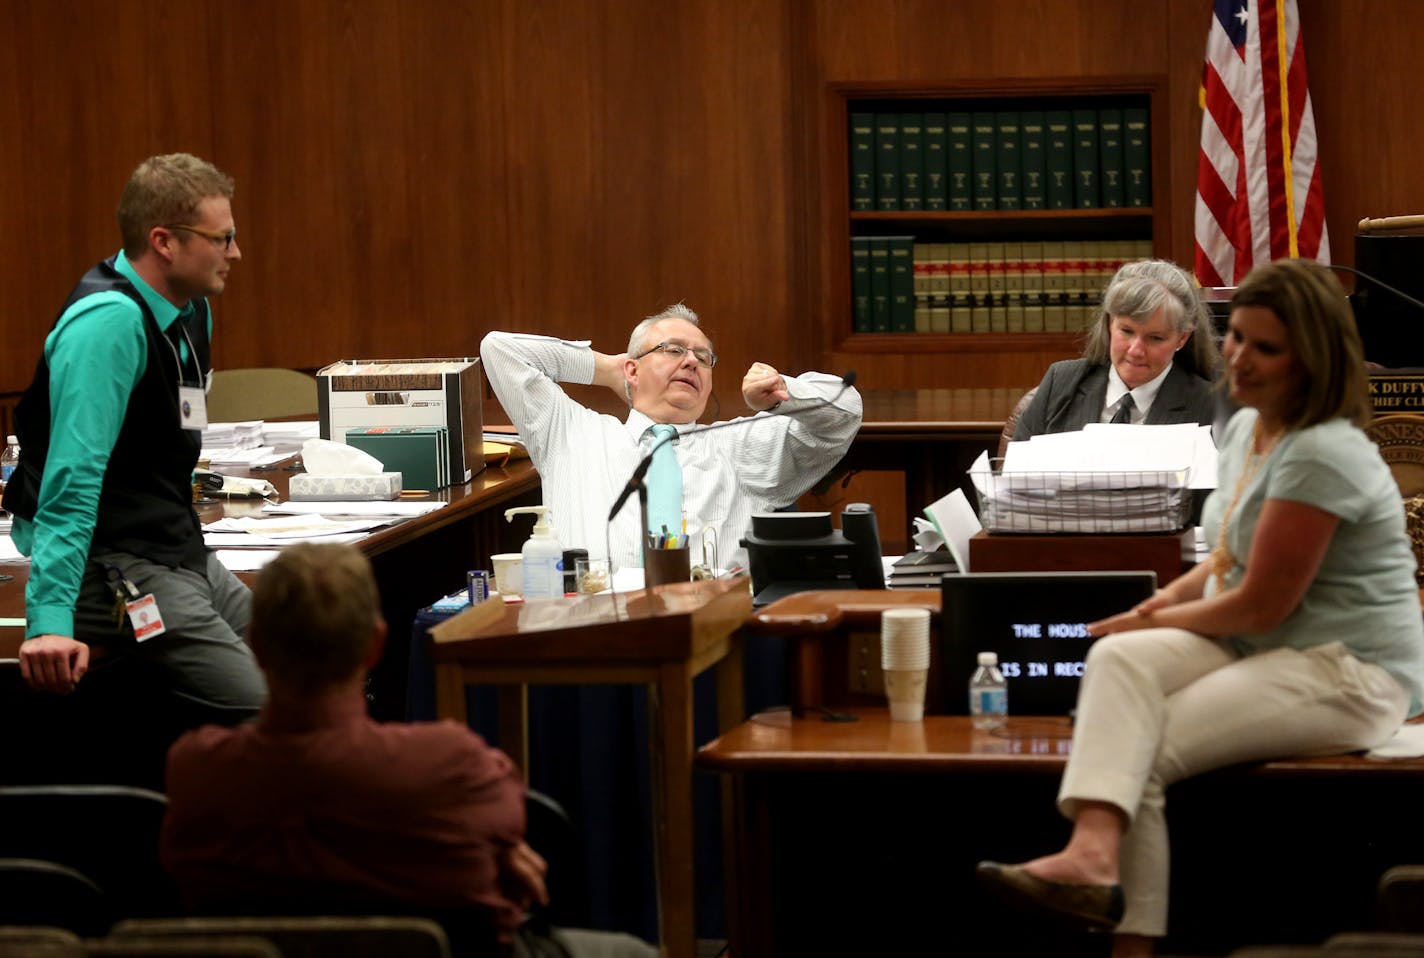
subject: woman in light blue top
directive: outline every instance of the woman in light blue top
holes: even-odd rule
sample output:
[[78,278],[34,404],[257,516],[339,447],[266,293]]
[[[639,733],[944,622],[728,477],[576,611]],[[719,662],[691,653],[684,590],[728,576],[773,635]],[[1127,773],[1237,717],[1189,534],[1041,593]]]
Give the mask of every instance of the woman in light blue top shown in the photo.
[[1101,639],[1089,654],[1080,694],[1072,753],[1059,793],[1058,807],[1075,825],[1063,851],[1016,866],[982,862],[979,873],[987,885],[1022,904],[1114,933],[1113,958],[1150,956],[1155,938],[1166,933],[1168,860],[1163,791],[1175,781],[1226,765],[1293,755],[1326,754],[1368,748],[1387,740],[1405,718],[1419,713],[1424,692],[1424,628],[1399,491],[1376,448],[1360,430],[1370,413],[1361,345],[1344,292],[1328,270],[1310,261],[1284,260],[1255,268],[1236,290],[1223,354],[1231,397],[1241,408],[1224,431],[1218,485],[1204,510],[1205,533],[1215,547],[1207,559],[1133,609],[1089,626]]

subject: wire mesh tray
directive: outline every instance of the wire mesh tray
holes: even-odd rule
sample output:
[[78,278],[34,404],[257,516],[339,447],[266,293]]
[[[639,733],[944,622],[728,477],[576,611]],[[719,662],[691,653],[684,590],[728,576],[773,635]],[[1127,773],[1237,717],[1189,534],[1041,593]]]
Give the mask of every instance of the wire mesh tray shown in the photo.
[[1154,533],[1178,531],[1189,524],[1193,506],[1193,491],[1187,486],[1187,470],[1109,471],[1002,472],[1003,459],[994,459],[989,468],[970,471],[978,498],[981,524],[990,532],[1101,534]]

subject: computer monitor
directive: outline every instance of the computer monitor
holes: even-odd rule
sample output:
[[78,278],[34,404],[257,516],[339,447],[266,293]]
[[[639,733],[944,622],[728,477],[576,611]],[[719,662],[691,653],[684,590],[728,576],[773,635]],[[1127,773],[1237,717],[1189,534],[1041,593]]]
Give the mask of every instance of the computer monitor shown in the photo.
[[942,583],[942,609],[940,650],[945,710],[958,715],[968,713],[968,685],[979,651],[996,651],[1008,686],[1009,713],[1021,715],[1066,715],[1074,708],[1084,660],[1094,639],[1086,633],[1086,624],[1128,609],[1152,595],[1157,586],[1154,572],[1073,572],[970,573],[945,576]]

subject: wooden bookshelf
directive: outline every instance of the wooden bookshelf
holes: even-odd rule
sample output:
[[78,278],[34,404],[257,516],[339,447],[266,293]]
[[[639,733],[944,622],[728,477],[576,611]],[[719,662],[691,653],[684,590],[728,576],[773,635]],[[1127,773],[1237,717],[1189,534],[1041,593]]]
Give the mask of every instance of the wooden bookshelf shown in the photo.
[[[901,82],[830,83],[825,85],[825,141],[828,145],[822,186],[824,194],[824,254],[830,286],[827,292],[829,345],[836,354],[1005,353],[1075,354],[1081,342],[1081,326],[1062,330],[919,332],[871,332],[855,328],[850,249],[852,237],[909,235],[918,243],[1105,241],[1131,241],[1164,256],[1170,237],[1169,203],[1164,202],[1169,176],[1167,77],[1155,76],[1081,77]],[[867,210],[854,208],[852,198],[850,114],[1072,110],[1075,106],[1119,108],[1126,104],[1148,110],[1151,198],[1148,206],[1078,209]]]

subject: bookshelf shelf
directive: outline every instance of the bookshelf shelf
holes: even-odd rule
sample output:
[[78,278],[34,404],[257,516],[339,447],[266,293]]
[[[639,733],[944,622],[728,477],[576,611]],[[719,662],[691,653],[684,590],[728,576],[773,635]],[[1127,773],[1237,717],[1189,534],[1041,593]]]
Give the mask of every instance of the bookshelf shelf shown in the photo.
[[[1168,209],[1151,194],[1169,181],[1165,76],[1125,76],[846,83],[826,85],[827,157],[824,180],[830,348],[839,352],[888,354],[1076,351],[1093,297],[1119,261],[1165,250],[1170,236]],[[1068,137],[1076,138],[1082,116],[1095,120],[1090,157],[1097,163],[1097,185],[1079,183],[1084,163],[1075,138],[1068,146],[1068,207],[1064,209],[1064,145],[1052,125],[1067,113],[1073,118]],[[964,166],[964,149],[976,164],[993,148],[1000,171],[1014,170],[1019,189],[995,172],[986,198],[979,168]],[[1030,160],[1026,143],[1012,144],[1014,123],[1042,131],[1037,156]],[[866,209],[866,123],[871,124],[873,194]],[[874,287],[867,310],[867,275],[877,270]],[[996,120],[991,134],[982,134],[981,116]],[[881,162],[896,174],[886,187]],[[912,191],[907,170],[922,178]],[[967,136],[955,126],[972,118]],[[887,292],[886,273],[898,284]],[[931,171],[938,169],[940,184],[932,184]],[[906,298],[915,316],[907,321]],[[966,199],[964,177],[972,182]],[[969,293],[966,274],[975,278]]]

